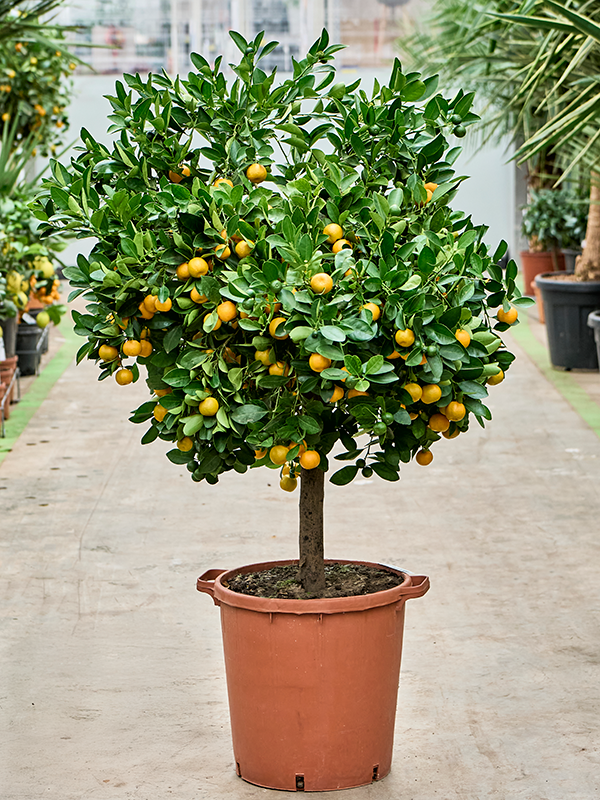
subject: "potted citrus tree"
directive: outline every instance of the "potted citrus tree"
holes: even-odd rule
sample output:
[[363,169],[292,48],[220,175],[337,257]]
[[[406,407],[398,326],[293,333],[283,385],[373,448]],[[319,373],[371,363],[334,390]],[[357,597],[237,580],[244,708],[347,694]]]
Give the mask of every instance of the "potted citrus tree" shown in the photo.
[[504,272],[495,264],[507,250],[503,242],[493,254],[483,241],[485,231],[448,205],[459,183],[452,166],[460,150],[448,141],[460,122],[470,123],[472,96],[436,94],[437,79],[404,73],[396,60],[388,85],[376,83],[371,94],[336,81],[331,61],[336,50],[325,31],[282,84],[260,69],[260,59],[276,45],[231,34],[242,55],[231,84],[198,53],[190,56],[196,69],[185,78],[126,76],[111,98],[114,145],[107,147],[82,130],[84,149],[68,167],[54,161],[36,210],[48,233],[65,229],[98,239],[91,253],[64,271],[77,294],[88,298],[87,313],[73,313],[77,332],[86,339],[77,356],[98,362],[101,380],[112,379],[124,387],[144,376],[151,396],[132,415],[133,422],[148,424],[142,442],[171,441],[170,461],[187,467],[193,482],[213,484],[227,471],[277,470],[283,491],[300,490],[299,557],[289,561],[206,571],[197,584],[220,604],[237,774],[258,785],[295,790],[323,790],[361,785],[383,777],[390,768],[405,600],[427,591],[428,578],[373,564],[324,560],[323,493],[326,473],[334,485],[348,484],[358,475],[397,482],[402,463],[429,464],[441,436],[451,439],[492,418],[485,401],[490,386],[501,382],[513,359],[500,336],[517,321],[518,307],[529,304],[514,285],[518,267],[511,261]]

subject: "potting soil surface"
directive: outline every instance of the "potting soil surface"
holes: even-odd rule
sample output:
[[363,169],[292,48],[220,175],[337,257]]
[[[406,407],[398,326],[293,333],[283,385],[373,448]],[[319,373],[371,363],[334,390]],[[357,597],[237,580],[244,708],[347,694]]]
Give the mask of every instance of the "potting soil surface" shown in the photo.
[[[399,585],[403,582],[403,576],[386,570],[359,564],[336,563],[325,565],[326,588],[321,596],[327,598],[347,597],[369,594],[389,589]],[[297,580],[298,564],[294,563],[256,572],[238,573],[225,584],[232,591],[260,597],[283,599],[309,599],[310,597]]]

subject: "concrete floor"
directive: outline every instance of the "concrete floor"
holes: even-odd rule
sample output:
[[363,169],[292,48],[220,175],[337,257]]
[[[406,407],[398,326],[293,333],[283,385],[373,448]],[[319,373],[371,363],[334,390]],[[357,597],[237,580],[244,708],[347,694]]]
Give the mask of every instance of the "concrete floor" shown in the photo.
[[[274,474],[266,470],[227,476],[215,487],[193,484],[185,471],[166,461],[163,444],[139,445],[144,427],[128,423],[128,413],[146,396],[143,387],[96,382],[96,367],[84,364],[68,367],[0,467],[1,648],[0,655],[0,794],[4,800],[122,800],[198,800],[255,800],[289,795],[248,785],[235,776],[230,739],[218,610],[194,589],[196,576],[207,569],[295,555],[296,498],[280,491]],[[385,781],[336,795],[361,800],[477,800],[485,798],[535,800],[587,800],[600,795],[599,709],[600,681],[600,441],[522,352],[504,383],[492,390],[493,423],[436,447],[432,466],[406,465],[398,485],[372,479],[327,489],[327,555],[383,561],[431,576],[431,592],[408,605],[393,768]]]

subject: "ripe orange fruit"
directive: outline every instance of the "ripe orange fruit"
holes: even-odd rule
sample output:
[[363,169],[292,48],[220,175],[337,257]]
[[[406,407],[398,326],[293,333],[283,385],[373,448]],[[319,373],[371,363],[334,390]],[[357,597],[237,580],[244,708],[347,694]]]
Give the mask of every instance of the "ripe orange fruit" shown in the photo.
[[276,317],[270,322],[269,327],[269,332],[272,337],[281,340],[288,338],[289,334],[281,331],[278,333],[276,333],[277,329],[284,323],[285,323],[286,319],[282,317]]
[[190,297],[192,301],[198,304],[204,303],[208,301],[208,297],[206,295],[202,295],[197,291],[195,287],[193,287],[190,293]]
[[123,368],[116,371],[115,376],[116,382],[120,385],[125,385],[129,384],[133,382],[133,372],[127,368]]
[[207,274],[209,270],[209,264],[203,258],[199,257],[193,257],[188,263],[188,269],[189,275],[193,278],[197,278]]
[[423,466],[429,465],[433,459],[433,455],[430,450],[421,449],[416,455],[415,459],[417,463]]
[[391,354],[387,356],[387,359],[392,360],[394,360],[402,356],[401,355],[401,354],[395,350],[391,353]]
[[401,387],[408,392],[414,403],[420,400],[423,394],[423,389],[418,383],[410,382]]
[[346,247],[352,249],[352,244],[346,239],[342,238],[337,240],[336,240],[332,247],[332,251],[336,254]]
[[396,331],[395,338],[396,343],[401,347],[410,347],[414,343],[415,339],[415,335],[411,329],[401,329]]
[[172,301],[169,296],[164,302],[158,300],[155,307],[158,312],[167,312],[171,310],[172,306]]
[[178,279],[182,281],[186,281],[190,277],[189,266],[188,262],[181,263],[176,269],[176,275]]
[[426,189],[426,201],[424,202],[428,203],[431,201],[433,194],[433,193],[430,189]]
[[433,193],[438,186],[438,184],[433,182],[428,182],[424,184],[424,188],[427,190],[431,191]]
[[136,340],[128,340],[123,343],[122,347],[122,351],[125,356],[131,357],[135,357],[140,355],[142,347],[141,346],[141,342]]
[[330,223],[323,228],[323,234],[328,236],[328,243],[333,244],[338,240],[342,238],[343,234],[342,227],[338,224],[334,223]]
[[331,366],[331,359],[325,357],[317,353],[313,353],[309,358],[309,365],[312,370],[319,373]]
[[453,432],[446,431],[442,432],[442,436],[447,439],[451,439],[455,438],[459,435],[460,431],[457,427]]
[[434,413],[431,417],[428,424],[431,430],[438,432],[442,432],[448,430],[450,423],[449,419],[443,414],[439,413]]
[[490,376],[487,380],[488,385],[497,385],[503,381],[505,377],[504,372],[500,369],[498,373],[495,375]]
[[154,295],[149,295],[144,298],[143,302],[143,306],[146,308],[149,313],[154,313],[156,309],[155,308],[158,297]]
[[166,389],[156,389],[154,390],[154,394],[158,397],[162,397],[172,393],[172,389],[170,387]]
[[343,398],[344,394],[344,390],[340,387],[336,385],[334,388],[333,393],[328,402],[333,403],[338,401]]
[[262,459],[267,454],[267,450],[265,449],[259,449],[261,450],[256,450],[254,451],[255,455],[255,459],[258,460]]
[[143,339],[140,344],[141,344],[140,357],[147,357],[151,355],[153,348],[151,342],[147,339]]
[[446,406],[446,410],[444,412],[447,418],[451,421],[459,421],[463,419],[466,413],[466,408],[464,404],[460,402],[456,401],[452,401]]
[[303,468],[308,470],[313,469],[319,466],[321,460],[320,456],[318,452],[314,450],[306,450],[300,457],[300,463]]
[[237,306],[231,301],[227,300],[218,305],[216,309],[219,319],[225,322],[228,322],[234,319],[237,315]]
[[216,256],[221,260],[225,260],[231,256],[231,252],[230,248],[226,245],[217,245],[214,249]]
[[102,344],[99,349],[99,357],[102,361],[109,362],[114,360],[118,357],[119,353],[118,349],[112,345]]
[[194,447],[194,443],[191,438],[186,436],[177,442],[177,447],[180,451],[184,452],[188,452]]
[[119,321],[118,317],[116,321],[118,326],[118,327],[124,330],[126,329],[129,323],[129,317],[122,317]]
[[153,414],[154,418],[161,423],[168,412],[168,410],[159,404],[157,404],[154,409]]
[[369,396],[368,392],[364,391],[360,391],[356,389],[351,389],[348,393],[348,399],[359,396]]
[[169,181],[176,183],[180,183],[184,177],[189,177],[191,173],[189,166],[185,165],[179,169],[181,169],[181,174],[175,171],[169,170]]
[[264,181],[267,177],[268,173],[266,168],[262,165],[257,163],[254,163],[249,166],[246,171],[246,176],[252,183],[257,184]]
[[470,332],[464,329],[459,328],[455,333],[455,338],[466,348],[468,347],[471,341],[471,337]]
[[215,416],[219,408],[219,403],[217,399],[213,397],[208,397],[201,401],[198,407],[199,413],[203,416]]
[[442,392],[441,388],[436,384],[429,384],[422,387],[422,395],[421,399],[423,403],[428,404],[436,403],[440,399]]
[[313,275],[310,281],[310,285],[314,292],[318,294],[324,294],[330,292],[333,287],[333,281],[330,275],[326,273],[318,273]]
[[518,318],[518,313],[517,309],[512,305],[509,310],[505,312],[503,308],[499,309],[496,316],[499,321],[509,324],[513,324]]
[[254,245],[254,242],[242,240],[236,244],[235,249],[236,254],[240,259],[246,257],[250,254],[252,249],[250,245]]
[[370,310],[373,318],[373,321],[377,321],[380,317],[381,311],[380,307],[374,303],[368,302],[360,307],[363,309]]
[[276,445],[270,448],[269,455],[270,459],[273,464],[280,465],[285,463],[287,456],[289,448],[283,445]]
[[[218,317],[212,329],[212,331],[218,330],[221,327],[222,323],[221,321]],[[210,312],[205,315],[203,319],[205,320],[209,317],[211,312]]]
[[289,372],[289,367],[286,363],[281,361],[277,361],[269,367],[269,374],[274,375],[283,376],[287,376]]
[[231,187],[233,188],[233,182],[228,178],[219,177],[214,181],[213,186],[214,188],[218,187],[220,183],[225,183]]
[[154,311],[149,311],[143,300],[138,307],[140,314],[142,318],[147,320],[152,319],[154,315]]
[[293,478],[288,475],[284,475],[280,481],[280,488],[288,492],[293,492],[297,487],[297,479]]

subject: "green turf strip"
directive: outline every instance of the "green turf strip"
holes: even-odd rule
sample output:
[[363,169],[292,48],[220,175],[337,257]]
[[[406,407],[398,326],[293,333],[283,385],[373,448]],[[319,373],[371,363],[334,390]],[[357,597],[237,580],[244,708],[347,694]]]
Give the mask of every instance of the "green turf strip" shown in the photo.
[[34,414],[45,399],[56,382],[72,362],[81,343],[80,337],[75,334],[69,318],[65,318],[60,330],[65,340],[53,357],[43,368],[26,393],[22,395],[20,402],[11,406],[10,420],[5,421],[5,437],[0,439],[0,465],[12,448]]
[[600,407],[590,396],[575,380],[569,372],[554,369],[551,364],[547,348],[536,339],[531,330],[526,314],[522,313],[519,318],[521,324],[512,328],[510,332],[517,342],[536,365],[549,382],[553,384],[556,388],[600,439]]

